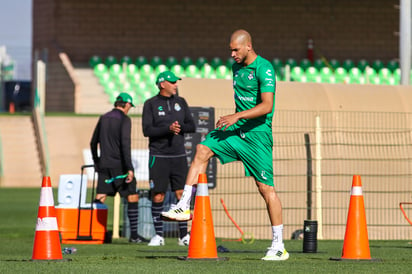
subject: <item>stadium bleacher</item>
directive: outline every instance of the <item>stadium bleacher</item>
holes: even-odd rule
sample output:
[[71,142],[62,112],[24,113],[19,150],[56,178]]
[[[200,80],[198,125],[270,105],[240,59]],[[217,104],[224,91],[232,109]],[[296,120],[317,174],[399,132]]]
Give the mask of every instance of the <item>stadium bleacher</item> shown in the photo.
[[[180,77],[218,79],[232,79],[232,73],[231,68],[234,61],[231,57],[226,60],[216,57],[209,59],[203,57],[193,58],[186,56],[179,61],[176,57],[170,56],[164,59],[158,56],[151,57],[139,56],[134,60],[129,56],[123,56],[119,59],[112,55],[104,57],[95,55],[89,59],[89,64],[111,101],[121,92],[127,92],[131,94],[138,105],[157,93],[155,82],[156,75],[165,70],[170,70]],[[306,58],[299,60],[290,57],[284,61],[278,58],[273,58],[271,62],[276,72],[277,80],[282,81],[310,82],[319,83],[331,83],[391,85],[399,85],[400,77],[399,62],[392,60],[385,64],[380,60],[369,61],[362,59],[357,62],[348,58],[341,62],[336,59],[327,60],[323,57],[312,61]]]

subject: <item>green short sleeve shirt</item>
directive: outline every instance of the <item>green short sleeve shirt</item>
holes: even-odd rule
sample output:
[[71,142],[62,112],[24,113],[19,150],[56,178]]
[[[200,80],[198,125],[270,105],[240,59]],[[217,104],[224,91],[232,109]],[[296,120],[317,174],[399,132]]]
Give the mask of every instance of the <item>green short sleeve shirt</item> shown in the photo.
[[[268,92],[275,93],[276,87],[275,72],[270,62],[258,55],[254,62],[246,66],[234,63],[232,67],[233,73],[233,80],[234,96],[236,108],[236,112],[239,112],[250,109],[261,103],[261,93]],[[275,103],[273,105],[272,112],[266,115],[253,119],[239,120],[236,126],[245,131],[263,131],[272,132],[272,121]]]

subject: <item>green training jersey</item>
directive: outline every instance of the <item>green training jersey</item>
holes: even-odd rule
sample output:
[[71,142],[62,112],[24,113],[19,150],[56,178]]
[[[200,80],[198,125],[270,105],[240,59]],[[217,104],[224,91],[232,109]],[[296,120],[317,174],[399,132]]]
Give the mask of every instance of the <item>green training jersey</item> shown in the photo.
[[[239,112],[250,109],[261,103],[261,93],[268,92],[275,93],[276,85],[275,72],[270,62],[258,55],[252,64],[245,66],[235,63],[232,65],[233,75],[233,80],[234,96],[236,108],[236,112]],[[235,125],[244,131],[263,131],[272,132],[272,121],[275,104],[275,95],[274,93],[274,98],[272,112],[260,117],[252,119],[241,119]]]

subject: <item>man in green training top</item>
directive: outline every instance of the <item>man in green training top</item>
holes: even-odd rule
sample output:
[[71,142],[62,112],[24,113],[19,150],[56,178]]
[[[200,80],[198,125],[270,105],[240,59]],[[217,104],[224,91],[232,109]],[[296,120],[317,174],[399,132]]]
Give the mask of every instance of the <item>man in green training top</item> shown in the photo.
[[209,159],[214,156],[218,157],[222,164],[240,160],[243,164],[245,169],[245,175],[253,177],[258,189],[266,204],[273,234],[272,243],[262,260],[286,260],[290,257],[283,244],[283,227],[281,203],[275,191],[273,179],[273,170],[272,151],[273,147],[272,126],[272,120],[275,103],[275,91],[276,85],[274,69],[270,62],[256,54],[252,46],[252,40],[250,34],[244,30],[237,30],[231,35],[230,42],[231,57],[236,61],[233,65],[233,84],[236,113],[220,117],[216,124],[216,129],[209,133],[204,141],[196,147],[196,153],[188,173],[183,194],[178,204],[166,212],[162,212],[162,217],[167,220],[187,221],[191,219],[190,204],[192,193],[192,186],[196,184],[199,173],[205,173]]

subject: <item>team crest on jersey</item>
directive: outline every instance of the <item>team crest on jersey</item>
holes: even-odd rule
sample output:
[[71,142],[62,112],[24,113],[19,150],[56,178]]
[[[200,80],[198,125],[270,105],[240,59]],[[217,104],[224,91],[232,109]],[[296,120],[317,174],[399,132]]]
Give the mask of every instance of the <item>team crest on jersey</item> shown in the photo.
[[181,110],[181,106],[177,103],[175,103],[174,108],[176,111],[180,111]]
[[249,81],[250,80],[254,79],[254,72],[252,71],[251,70],[248,76]]

